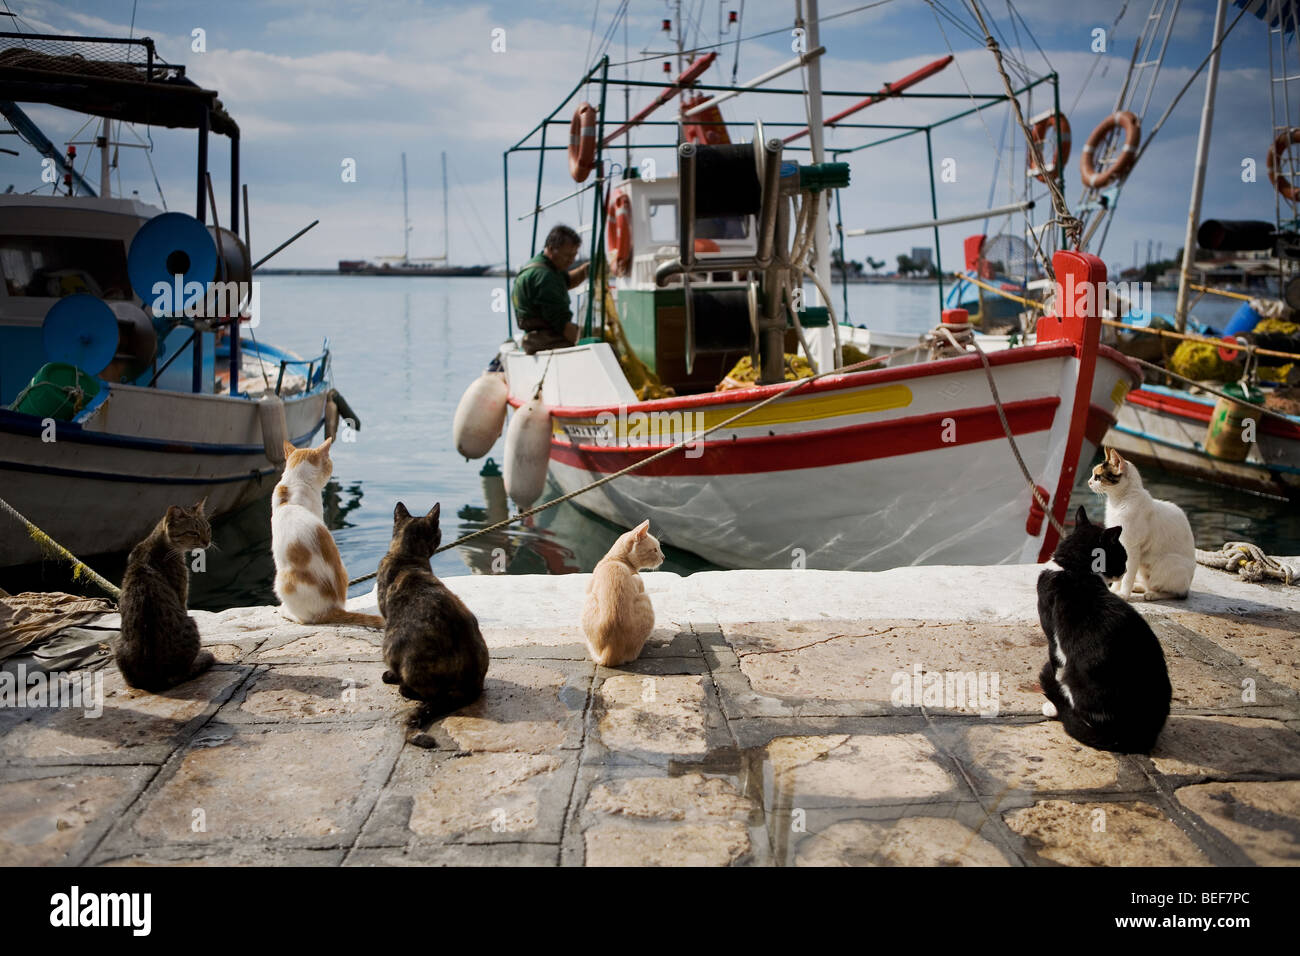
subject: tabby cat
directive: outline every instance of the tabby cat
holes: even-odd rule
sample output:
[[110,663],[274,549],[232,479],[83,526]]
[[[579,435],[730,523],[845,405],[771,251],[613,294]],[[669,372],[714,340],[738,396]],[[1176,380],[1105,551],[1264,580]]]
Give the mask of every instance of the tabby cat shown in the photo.
[[113,648],[117,666],[129,686],[158,693],[199,675],[215,662],[212,653],[201,650],[198,627],[187,611],[189,575],[185,554],[194,549],[206,549],[211,543],[211,528],[204,514],[205,498],[189,509],[172,505],[150,534],[130,551],[119,598],[121,629]]
[[429,560],[441,542],[439,503],[424,517],[413,517],[401,501],[395,506],[393,535],[388,553],[380,562],[377,584],[379,608],[386,621],[383,653],[388,669],[381,678],[387,683],[397,684],[403,697],[425,702],[427,715],[440,715],[468,705],[481,696],[490,655],[474,613],[432,573]]

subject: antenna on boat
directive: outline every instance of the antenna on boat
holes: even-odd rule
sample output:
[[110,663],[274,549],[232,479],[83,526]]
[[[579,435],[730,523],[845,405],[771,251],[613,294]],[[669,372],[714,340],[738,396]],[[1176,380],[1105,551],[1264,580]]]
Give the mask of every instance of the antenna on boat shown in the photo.
[[1226,6],[1226,0],[1217,1],[1209,69],[1197,143],[1194,174],[1175,311],[1175,329],[1179,332],[1185,331],[1189,302],[1189,277],[1194,264],[1197,245],[1197,230],[1204,187],[1209,145],[1215,102]]

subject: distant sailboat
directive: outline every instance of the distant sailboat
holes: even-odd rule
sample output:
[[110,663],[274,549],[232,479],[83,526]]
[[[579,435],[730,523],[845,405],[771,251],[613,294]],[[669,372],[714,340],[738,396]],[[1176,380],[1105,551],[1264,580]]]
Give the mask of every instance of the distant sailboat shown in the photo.
[[449,246],[449,229],[446,156],[445,150],[441,155],[444,240],[443,255],[413,259],[409,255],[409,238],[412,227],[409,217],[406,154],[402,154],[403,212],[404,251],[401,257],[379,257],[374,260],[340,260],[338,264],[339,274],[417,276],[481,276],[488,272],[490,265],[478,265],[458,266],[448,264]]

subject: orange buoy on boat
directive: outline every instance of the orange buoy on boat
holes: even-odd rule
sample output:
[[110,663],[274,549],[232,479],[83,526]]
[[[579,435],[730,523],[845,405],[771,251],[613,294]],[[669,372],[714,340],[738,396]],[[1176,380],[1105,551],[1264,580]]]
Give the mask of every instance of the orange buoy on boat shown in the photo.
[[614,189],[606,209],[607,224],[606,237],[606,247],[607,257],[613,276],[624,276],[630,272],[632,256],[631,216],[630,201],[625,189]]
[[571,120],[568,153],[570,172],[574,181],[581,183],[587,179],[595,165],[596,145],[596,110],[590,103],[582,102],[575,111]]
[[1290,201],[1300,200],[1300,185],[1290,183],[1288,179],[1278,170],[1281,158],[1292,144],[1300,142],[1300,127],[1294,127],[1282,133],[1277,137],[1267,155],[1267,167],[1269,180],[1283,197]]
[[[1101,188],[1124,177],[1136,162],[1137,149],[1140,142],[1140,128],[1138,118],[1131,111],[1120,111],[1112,114],[1102,121],[1087,139],[1081,153],[1080,168],[1083,185],[1093,188]],[[1124,130],[1125,140],[1120,152],[1113,163],[1102,172],[1097,169],[1093,160],[1093,152],[1117,126]]]
[[[1071,130],[1068,120],[1064,114],[1047,112],[1034,119],[1032,130],[1033,139],[1044,159],[1043,170],[1035,165],[1032,151],[1027,154],[1028,172],[1042,182],[1046,183],[1046,177],[1055,175],[1068,161],[1071,145]],[[1049,133],[1054,129],[1059,130],[1060,151],[1058,155],[1054,152],[1050,160],[1045,159],[1049,143],[1055,151],[1056,145],[1056,136]]]

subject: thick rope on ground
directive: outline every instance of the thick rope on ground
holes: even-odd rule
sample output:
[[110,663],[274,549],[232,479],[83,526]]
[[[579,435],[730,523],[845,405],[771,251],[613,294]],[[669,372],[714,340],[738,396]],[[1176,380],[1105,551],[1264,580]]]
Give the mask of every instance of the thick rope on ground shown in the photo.
[[1284,563],[1277,558],[1265,554],[1261,548],[1251,542],[1226,542],[1218,552],[1195,550],[1197,563],[1209,567],[1237,573],[1243,580],[1253,583],[1262,583],[1272,578],[1290,586],[1300,580],[1300,566]]

